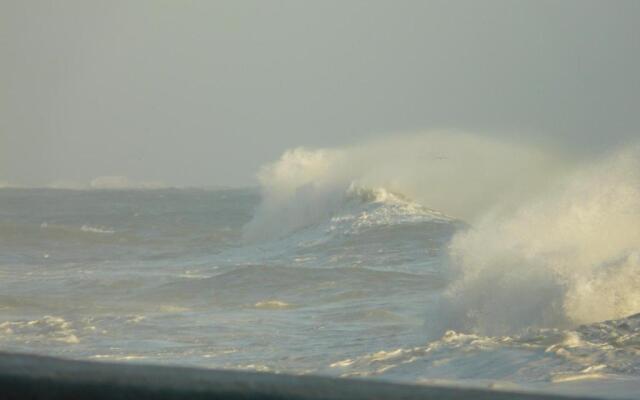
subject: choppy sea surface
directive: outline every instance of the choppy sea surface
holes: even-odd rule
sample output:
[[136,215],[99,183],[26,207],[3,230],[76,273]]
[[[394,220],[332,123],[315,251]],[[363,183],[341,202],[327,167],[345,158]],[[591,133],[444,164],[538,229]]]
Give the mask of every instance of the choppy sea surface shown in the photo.
[[[399,382],[448,384],[635,398],[640,397],[640,316],[630,312],[637,304],[625,303],[625,315],[585,322],[581,314],[598,313],[582,300],[608,288],[614,268],[626,274],[625,283],[638,283],[638,250],[626,252],[607,264],[607,272],[593,273],[587,286],[571,282],[568,274],[545,272],[518,280],[522,274],[504,280],[514,263],[533,263],[531,253],[513,257],[517,242],[496,262],[496,252],[478,254],[477,263],[499,263],[500,268],[473,269],[473,248],[496,246],[477,242],[474,226],[382,189],[351,187],[321,211],[312,204],[293,210],[272,211],[257,189],[58,190],[50,189],[0,189],[0,349],[89,360],[146,363],[381,379]],[[283,216],[293,214],[314,216],[294,225]],[[619,283],[610,295],[629,302],[620,292],[626,287]],[[561,319],[559,309],[573,317]]]

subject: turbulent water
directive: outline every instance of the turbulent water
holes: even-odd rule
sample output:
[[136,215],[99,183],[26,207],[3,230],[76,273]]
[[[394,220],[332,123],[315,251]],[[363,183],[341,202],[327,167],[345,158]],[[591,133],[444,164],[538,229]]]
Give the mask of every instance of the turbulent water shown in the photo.
[[[115,190],[0,189],[0,349],[94,360],[120,361],[384,379],[403,382],[434,383],[630,397],[640,394],[640,314],[640,260],[640,152],[631,149],[565,175],[556,182],[539,182],[524,200],[512,196],[508,207],[481,210],[484,203],[465,213],[457,200],[447,203],[405,188],[406,182],[385,180],[386,172],[367,177],[368,156],[357,155],[357,168],[344,173],[343,152],[295,150],[261,172],[261,188],[212,190],[186,189]],[[452,193],[483,200],[483,192],[469,184],[467,188],[446,188]]]

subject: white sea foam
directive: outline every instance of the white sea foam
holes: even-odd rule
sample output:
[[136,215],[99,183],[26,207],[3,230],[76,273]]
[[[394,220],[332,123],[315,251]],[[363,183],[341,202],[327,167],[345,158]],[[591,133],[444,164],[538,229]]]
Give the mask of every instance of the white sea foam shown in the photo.
[[[637,351],[631,343],[636,343],[640,334],[640,316],[633,317],[585,326],[576,330],[540,329],[531,329],[521,335],[505,336],[488,336],[448,331],[440,338],[422,346],[383,350],[333,362],[328,367],[344,376],[371,376],[382,375],[388,378],[405,378],[409,375],[409,380],[438,379],[453,375],[476,379],[559,383],[582,380],[605,379],[612,376],[635,376],[640,370]],[[495,362],[487,363],[487,357]]]
[[77,333],[70,322],[60,317],[52,316],[45,316],[40,319],[33,320],[7,321],[0,324],[0,340],[12,339],[14,336],[18,337],[22,340],[28,339],[30,341],[46,342],[50,341],[59,342],[67,344],[76,344],[80,342],[76,334]]
[[[81,231],[90,233],[107,234],[112,234],[116,232],[114,230],[102,227],[93,226],[85,224],[81,226]],[[42,227],[47,227],[46,223],[42,223],[45,224],[40,226]]]
[[263,301],[260,301],[256,303],[255,303],[254,307],[258,309],[271,309],[269,310],[278,309],[284,309],[292,307],[290,304],[283,301],[277,300],[267,300]]

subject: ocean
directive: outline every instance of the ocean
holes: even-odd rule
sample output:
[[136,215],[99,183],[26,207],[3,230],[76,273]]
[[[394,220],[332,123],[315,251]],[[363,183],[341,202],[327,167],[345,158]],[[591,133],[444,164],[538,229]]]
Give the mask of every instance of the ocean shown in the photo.
[[69,190],[0,188],[0,350],[51,355],[75,359],[143,363],[379,379],[400,382],[472,386],[631,398],[640,394],[640,299],[639,181],[627,158],[608,161],[595,172],[580,172],[577,178],[506,217],[485,216],[470,222],[421,203],[403,193],[350,180],[337,184],[299,184],[289,191],[273,183],[293,178],[276,175],[284,163],[291,163],[292,153],[261,173],[262,188],[204,189],[190,188]]

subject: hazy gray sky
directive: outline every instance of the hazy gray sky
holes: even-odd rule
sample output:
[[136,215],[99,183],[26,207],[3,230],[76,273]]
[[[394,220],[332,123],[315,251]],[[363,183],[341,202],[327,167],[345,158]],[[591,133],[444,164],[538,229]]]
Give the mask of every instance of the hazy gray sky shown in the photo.
[[61,179],[85,182],[99,175],[126,175],[135,180],[158,180],[177,185],[251,184],[258,167],[294,146],[335,146],[395,132],[450,128],[542,138],[564,146],[593,151],[640,135],[640,1],[354,1],[263,1],[172,1],[0,0],[0,180],[37,186]]

